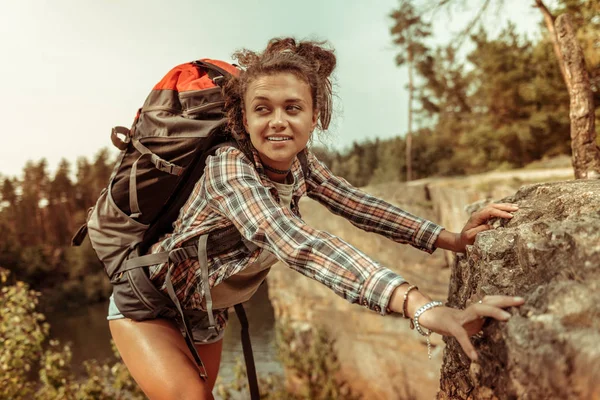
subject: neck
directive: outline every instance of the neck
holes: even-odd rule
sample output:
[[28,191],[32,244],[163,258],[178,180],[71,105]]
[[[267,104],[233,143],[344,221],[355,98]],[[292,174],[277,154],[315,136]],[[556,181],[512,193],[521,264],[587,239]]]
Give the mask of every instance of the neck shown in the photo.
[[263,163],[263,166],[265,170],[268,177],[272,180],[281,183],[283,183],[290,172],[291,168],[286,170],[283,170],[272,167],[265,163]]

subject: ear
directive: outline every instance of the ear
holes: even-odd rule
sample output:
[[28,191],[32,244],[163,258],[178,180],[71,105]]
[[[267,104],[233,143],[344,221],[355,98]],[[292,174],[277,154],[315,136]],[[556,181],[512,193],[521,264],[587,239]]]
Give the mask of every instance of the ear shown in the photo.
[[248,131],[248,124],[245,111],[243,109],[242,113],[243,117],[243,125],[247,133]]
[[319,113],[315,111],[316,112],[313,112],[312,125],[311,132],[312,130],[313,132],[317,125],[319,117]]

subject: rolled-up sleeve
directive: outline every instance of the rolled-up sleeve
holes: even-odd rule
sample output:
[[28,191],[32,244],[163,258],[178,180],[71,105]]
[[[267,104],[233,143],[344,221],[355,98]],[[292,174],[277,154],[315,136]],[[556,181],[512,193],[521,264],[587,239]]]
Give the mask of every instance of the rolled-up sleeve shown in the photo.
[[335,175],[311,153],[309,153],[310,177],[307,181],[307,191],[309,197],[321,203],[333,213],[343,217],[357,227],[365,231],[379,234],[399,243],[407,243],[421,250],[431,253],[436,250],[435,243],[443,228],[432,222],[411,214],[393,205],[354,187],[344,179]]
[[388,269],[381,266],[369,257],[343,240],[326,232],[314,229],[306,224],[286,207],[282,207],[276,202],[269,189],[264,186],[258,173],[252,164],[239,150],[232,148],[218,149],[216,156],[209,157],[205,171],[205,194],[211,208],[231,220],[244,238],[273,253],[283,262],[293,269],[327,286],[340,296],[353,303],[358,303],[385,315],[393,290],[405,281],[402,277]]

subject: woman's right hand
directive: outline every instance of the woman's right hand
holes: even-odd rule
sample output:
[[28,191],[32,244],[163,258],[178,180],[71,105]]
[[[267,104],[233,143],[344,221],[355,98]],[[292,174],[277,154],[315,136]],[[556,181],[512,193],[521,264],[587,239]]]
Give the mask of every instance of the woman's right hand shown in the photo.
[[519,306],[524,303],[524,299],[520,297],[516,297],[499,295],[488,295],[478,302],[472,304],[463,310],[446,307],[436,307],[424,312],[419,319],[419,323],[422,327],[442,335],[455,337],[461,346],[463,350],[471,360],[476,361],[478,356],[476,351],[471,342],[470,337],[480,332],[485,321],[485,317],[493,318],[500,321],[505,321],[512,317],[510,313],[504,310],[505,308]]

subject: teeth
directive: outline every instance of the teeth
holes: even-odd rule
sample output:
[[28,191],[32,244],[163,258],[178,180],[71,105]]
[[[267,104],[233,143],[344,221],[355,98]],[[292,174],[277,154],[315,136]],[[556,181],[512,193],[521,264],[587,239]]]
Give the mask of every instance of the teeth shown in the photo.
[[286,141],[291,139],[288,137],[268,137],[267,140],[272,141]]

